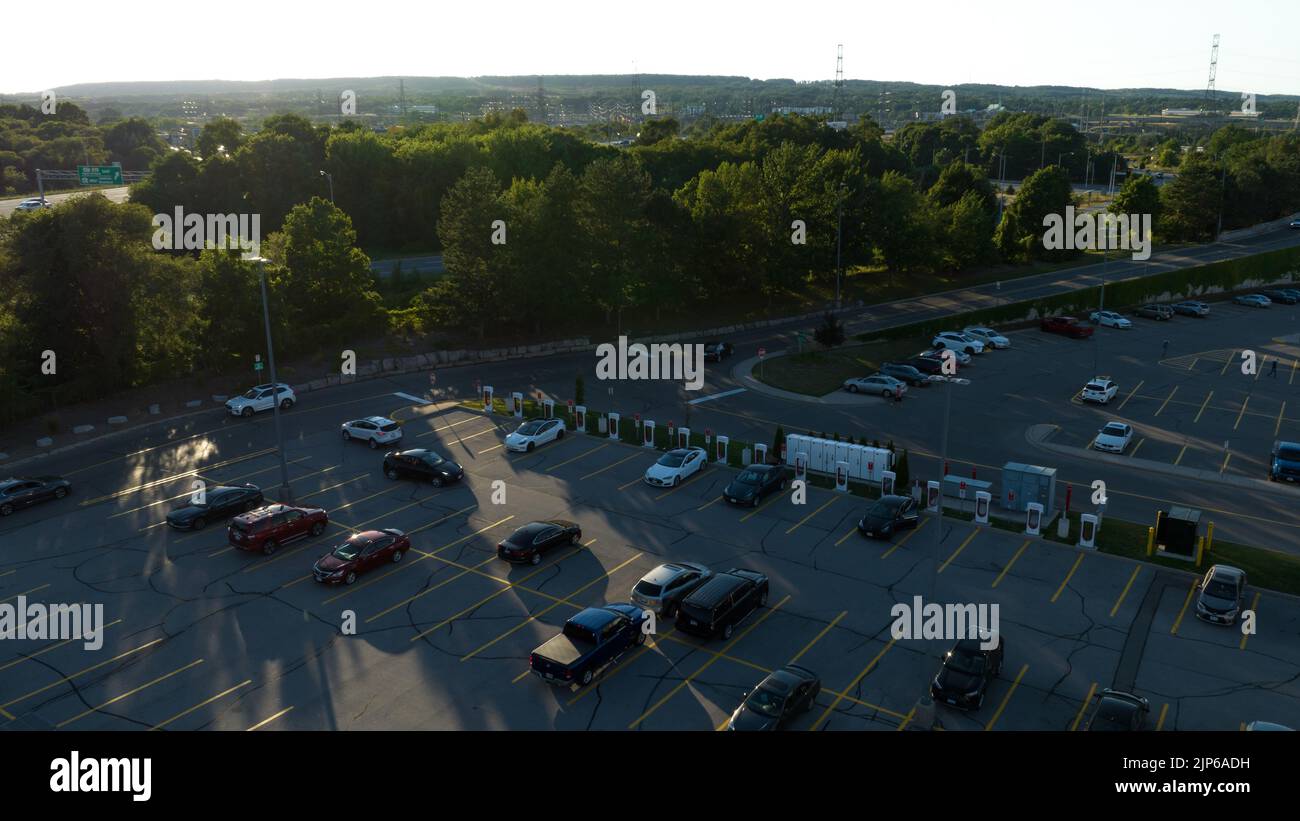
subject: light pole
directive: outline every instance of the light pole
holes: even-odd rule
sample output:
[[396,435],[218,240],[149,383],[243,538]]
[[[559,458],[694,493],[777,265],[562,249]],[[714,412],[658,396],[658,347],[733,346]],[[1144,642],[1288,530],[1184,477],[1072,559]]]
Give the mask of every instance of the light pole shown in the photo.
[[332,180],[332,175],[321,169],[320,175],[326,178],[328,182],[331,203],[334,203],[334,196]]
[[933,558],[929,602],[936,602],[935,593],[937,585],[937,576],[942,548],[943,536],[942,518],[944,505],[944,493],[946,477],[944,471],[948,461],[948,447],[952,388],[952,384],[969,385],[970,379],[946,376],[944,424],[942,436],[938,508],[934,515],[936,520]]
[[837,210],[836,260],[836,285],[835,308],[838,310],[841,306],[841,271],[842,223],[842,210],[844,198],[847,186],[841,182],[839,191],[840,195],[838,199]]
[[293,504],[293,497],[288,474],[279,410],[280,410],[279,384],[276,372],[269,315],[269,306],[266,277],[266,268],[270,261],[263,257],[256,257],[251,260],[257,265],[259,273],[267,351],[273,396],[273,415],[277,449],[280,464],[282,484],[281,489],[281,503]]

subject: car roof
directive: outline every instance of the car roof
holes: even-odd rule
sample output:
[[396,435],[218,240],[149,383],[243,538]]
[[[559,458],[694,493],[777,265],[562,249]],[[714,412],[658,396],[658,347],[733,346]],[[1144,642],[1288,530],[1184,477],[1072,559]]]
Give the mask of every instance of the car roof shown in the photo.
[[1212,576],[1235,580],[1239,580],[1244,577],[1244,571],[1233,566],[1225,565],[1215,565],[1209,569]]
[[643,576],[642,581],[648,582],[654,584],[663,585],[690,569],[680,564],[666,563],[658,566]]
[[686,601],[690,602],[705,603],[711,605],[743,584],[744,580],[740,577],[732,575],[728,572],[715,574],[712,578],[689,595]]
[[568,621],[578,624],[594,632],[599,630],[607,625],[618,616],[615,612],[604,608],[592,607],[583,610],[568,619]]
[[367,421],[379,424],[385,424],[395,421],[387,417],[381,416],[369,416],[371,417],[366,417],[361,421]]

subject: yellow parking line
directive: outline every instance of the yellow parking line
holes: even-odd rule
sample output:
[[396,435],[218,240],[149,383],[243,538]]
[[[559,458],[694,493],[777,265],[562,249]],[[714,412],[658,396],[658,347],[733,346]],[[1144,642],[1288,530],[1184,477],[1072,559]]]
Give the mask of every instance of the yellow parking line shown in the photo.
[[1138,443],[1132,450],[1129,454],[1130,458],[1135,458],[1139,450],[1142,445],[1146,440],[1145,438],[1141,438]]
[[914,706],[899,725],[896,731],[903,731],[913,719],[915,714],[915,708]]
[[293,705],[284,709],[248,728],[246,731],[254,731],[285,715],[293,709]]
[[[373,615],[366,619],[365,623],[370,623],[428,594],[433,592],[450,583],[472,572],[470,569],[466,569],[431,586],[423,589],[419,592],[400,601],[380,612]],[[473,566],[474,571],[499,560],[497,556],[491,555],[478,564]],[[543,569],[549,569],[559,561],[538,568],[521,581],[525,580]]]
[[1180,450],[1180,451],[1173,463],[1175,466],[1179,465],[1189,445],[1184,444]]
[[1225,471],[1231,457],[1231,451],[1225,453],[1224,459],[1221,465],[1220,473],[1223,473]]
[[[600,683],[606,683],[621,671],[631,666],[634,661],[653,649],[657,649],[659,641],[674,639],[675,626],[661,634],[650,637],[644,645],[623,663],[602,675]],[[593,686],[581,689],[568,701],[566,706],[573,706],[577,701],[598,689],[598,684],[593,681]],[[521,676],[515,678],[514,682],[520,681],[532,671],[526,670]]]
[[1274,437],[1279,435],[1281,423],[1282,423],[1287,402],[1283,401],[1276,421]]
[[584,481],[605,471],[622,464],[643,454],[634,452],[626,457],[608,465],[598,469],[579,478],[578,481]]
[[56,729],[60,729],[74,722],[152,686],[203,663],[205,659],[198,659],[184,666],[113,698],[97,706],[84,711],[55,725]]
[[785,535],[789,535],[812,518],[838,500],[839,496],[833,496],[825,502],[825,503],[815,510],[808,514],[801,520],[786,531]]
[[224,691],[152,727],[151,730],[158,730],[175,721],[245,686],[251,684],[251,678],[239,684],[227,689]]
[[1166,398],[1159,408],[1154,414],[1154,416],[1159,416],[1176,393],[1179,386],[1174,386],[1170,393]]
[[[1258,610],[1257,610],[1260,599],[1260,593],[1257,591],[1249,609],[1256,613],[1256,623],[1258,620]],[[1243,632],[1238,649],[1244,650],[1246,646],[1249,634]]]
[[0,578],[10,575],[14,574],[17,570],[11,570],[0,572]]
[[674,493],[695,482],[705,475],[702,469],[696,472],[692,477],[684,482],[680,482],[675,486],[659,494],[654,501],[659,501],[665,497]]
[[70,675],[62,676],[56,681],[0,705],[0,708],[8,707],[44,692],[87,673],[113,663],[121,659],[157,644],[164,639],[159,638],[107,660],[91,666]]
[[892,638],[863,669],[810,726],[809,731],[816,730],[834,711],[847,693],[852,692],[863,678],[873,669],[884,655],[894,646],[896,639]]
[[1300,365],[1300,358],[1293,361],[1290,377],[1288,381],[1289,386],[1293,383],[1298,365]]
[[617,489],[620,491],[622,491],[629,487],[633,485],[640,484],[644,484],[644,477],[643,476],[634,479],[621,485]]
[[967,537],[939,568],[938,572],[942,573],[946,568],[964,549],[980,531],[975,528]]
[[[635,729],[697,676],[714,663],[720,657],[715,655],[685,678],[637,719],[627,726],[629,730]],[[789,600],[790,596],[786,595],[781,601],[771,608],[752,624],[738,635],[734,636],[723,648],[723,652],[732,647],[776,612]]]
[[1127,403],[1137,392],[1144,384],[1144,380],[1142,380],[1134,387],[1117,408],[1117,412],[1122,411]]
[[475,455],[483,455],[494,451],[503,448],[504,446],[503,444],[499,444],[480,451]]
[[776,493],[768,500],[741,517],[739,521],[744,522],[751,518],[759,512],[785,496],[785,493]]
[[[439,427],[430,430],[424,433],[419,434],[414,438],[422,438],[464,424],[474,421],[483,419],[483,417],[477,416],[472,416],[465,419]],[[496,429],[495,423],[492,429]]]
[[857,532],[857,527],[856,525],[843,535],[839,540],[835,542],[834,546],[838,547],[841,544],[855,533]]
[[600,445],[562,462],[548,467],[545,472],[549,472],[569,464],[592,454],[609,446],[609,442]]
[[702,511],[718,501],[722,500],[723,496],[720,494],[696,509],[698,513],[698,511]]
[[927,518],[920,521],[917,527],[912,530],[901,539],[892,545],[889,550],[885,551],[880,558],[884,559],[901,547],[915,534],[927,525],[931,519]]
[[[182,493],[112,514],[105,518],[109,519],[116,518],[180,499],[187,498],[194,494],[192,490]],[[262,469],[233,477],[229,479],[219,482],[211,480],[196,474],[196,478],[202,478],[207,485],[218,486],[233,482],[242,481],[257,475],[274,471],[279,469],[279,465],[272,465]],[[334,465],[326,468],[310,472],[294,479],[295,481],[332,470],[340,465]],[[293,465],[310,460],[312,456],[305,456],[290,461],[286,464]]]
[[[38,657],[74,641],[78,641],[82,639],[72,638],[57,642],[33,653],[21,656],[3,665],[0,665],[0,671],[10,668],[25,661]],[[104,625],[102,629],[106,629],[122,622],[123,620],[119,618]]]
[[1166,701],[1162,706],[1155,729],[1157,732],[1162,730],[1168,711],[1169,705]]
[[1253,381],[1257,381],[1262,373],[1264,369],[1264,365],[1267,361],[1268,357],[1266,353],[1261,359],[1258,367],[1257,367]]
[[1097,682],[1093,682],[1080,707],[1070,728],[1071,732],[1076,731],[1085,713],[1093,698],[1098,686]]
[[1199,582],[1199,577],[1192,580],[1191,585],[1188,591],[1181,609],[1171,629],[1171,635],[1176,635]]
[[45,583],[29,590],[14,594],[3,599],[0,599],[0,603],[5,603],[20,596],[24,596],[44,589],[50,587],[50,583]]
[[1033,540],[1026,538],[1022,544],[1005,567],[993,582],[991,587],[997,587],[997,586],[1024,552]]
[[1014,692],[1019,685],[1028,668],[1027,662],[1021,668],[1018,674],[1000,705],[985,727],[985,731],[991,731],[1005,709],[1011,698]]
[[85,507],[171,482],[197,475],[201,471],[209,471],[256,458],[276,451],[274,447],[261,450],[198,468],[118,490],[112,493],[81,501],[79,506]]
[[1206,397],[1193,421],[1194,424],[1198,422],[1211,399],[1213,395],[1214,391],[1210,390]]
[[1220,377],[1225,374],[1228,367],[1236,358],[1237,354],[1237,350],[1234,349],[1229,356],[1225,359],[1223,367],[1220,373]]
[[1238,416],[1233,428],[1234,432],[1237,429],[1246,410],[1250,398],[1248,395],[1243,402]]
[[1080,552],[1077,557],[1073,565],[1058,589],[1049,602],[1054,603],[1065,589],[1074,574],[1081,563],[1086,554]]
[[1113,618],[1117,612],[1141,570],[1141,565],[1135,567],[1127,583],[1109,613],[1109,617]]

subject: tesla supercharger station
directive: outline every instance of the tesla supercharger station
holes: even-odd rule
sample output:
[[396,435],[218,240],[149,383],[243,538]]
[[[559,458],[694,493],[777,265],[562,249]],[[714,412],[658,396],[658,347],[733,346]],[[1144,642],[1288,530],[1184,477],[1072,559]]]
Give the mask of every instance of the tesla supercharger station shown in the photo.
[[882,474],[882,490],[881,488],[882,495],[893,495],[895,486],[896,474],[892,471],[885,470]]
[[513,415],[517,418],[522,418],[523,414],[523,395],[519,392],[512,392],[511,396],[512,410]]
[[493,386],[483,386],[482,391],[483,405],[486,412],[490,414],[493,412]]
[[1026,535],[1035,536],[1039,536],[1044,508],[1042,504],[1033,502],[1027,504],[1026,509]]
[[689,447],[690,437],[690,429],[687,427],[681,427],[677,429],[677,437],[678,447],[683,448]]
[[670,420],[666,427],[668,448],[671,449],[674,447],[675,437],[675,427],[674,422]]
[[935,513],[939,512],[941,507],[940,486],[937,481],[929,480],[926,484],[926,509],[930,512]]
[[708,454],[712,453],[713,434],[711,429],[706,428],[704,434],[704,448],[706,455],[706,459],[710,458]]
[[760,443],[754,445],[753,461],[757,464],[766,464],[767,458],[767,445]]
[[849,470],[850,466],[848,462],[839,460],[836,464],[836,490],[840,492],[848,492],[848,488]]
[[550,399],[543,399],[542,403],[543,407],[543,413],[545,418],[549,419],[554,417],[554,400]]
[[715,461],[725,463],[728,457],[729,440],[728,436],[719,434],[716,439],[715,456]]
[[809,458],[807,453],[801,451],[795,453],[794,468],[795,468],[794,475],[795,480],[800,481],[806,481]]
[[966,499],[966,484],[964,480],[959,483],[959,499],[963,501]]
[[643,420],[643,446],[648,447],[654,447],[654,438],[655,422],[652,420]]
[[1077,546],[1087,548],[1096,548],[1095,541],[1099,524],[1098,517],[1093,514],[1083,513],[1080,517],[1080,532],[1078,544]]
[[976,491],[975,496],[975,517],[974,521],[979,524],[988,524],[991,501],[991,494],[985,491]]
[[620,414],[612,412],[608,414],[608,436],[612,439],[617,439],[619,435],[620,421]]
[[585,421],[586,406],[579,405],[574,407],[575,421],[575,431],[582,433],[586,433],[586,419]]

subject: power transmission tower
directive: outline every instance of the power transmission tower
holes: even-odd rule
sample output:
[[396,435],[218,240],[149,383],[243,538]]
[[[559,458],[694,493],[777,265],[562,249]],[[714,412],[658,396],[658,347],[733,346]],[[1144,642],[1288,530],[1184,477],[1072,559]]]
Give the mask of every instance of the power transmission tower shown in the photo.
[[1205,99],[1207,110],[1213,110],[1212,107],[1215,103],[1215,80],[1217,68],[1217,61],[1219,49],[1220,35],[1215,33],[1213,40],[1208,83],[1205,95]]
[[543,81],[543,77],[539,75],[536,101],[537,117],[538,122],[546,125],[547,121],[545,95]]
[[843,44],[837,45],[837,66],[835,76],[832,112],[834,120],[839,120],[841,112],[841,94],[844,82],[843,69]]

